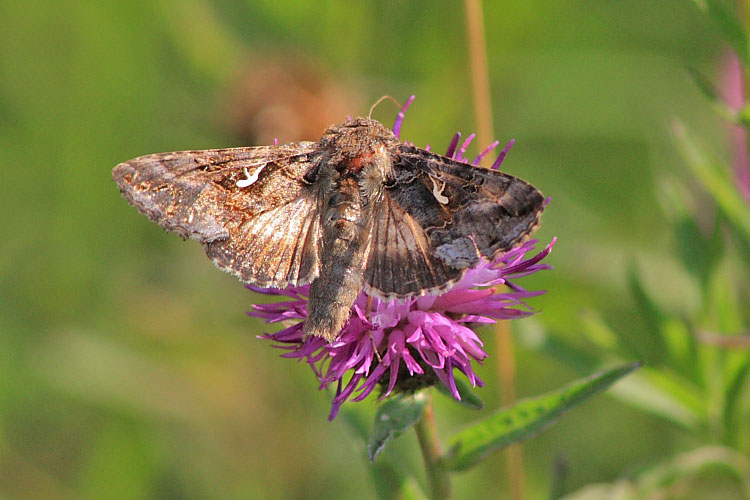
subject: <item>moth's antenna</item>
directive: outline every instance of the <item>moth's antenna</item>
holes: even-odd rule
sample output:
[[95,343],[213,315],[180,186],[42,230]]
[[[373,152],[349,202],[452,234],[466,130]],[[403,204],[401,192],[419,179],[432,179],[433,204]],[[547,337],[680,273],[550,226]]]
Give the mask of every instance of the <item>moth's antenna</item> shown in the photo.
[[372,113],[377,106],[382,102],[387,99],[389,99],[393,102],[400,108],[401,108],[401,104],[393,97],[389,95],[384,95],[375,102],[371,107],[368,114],[368,119],[372,119],[371,118]]

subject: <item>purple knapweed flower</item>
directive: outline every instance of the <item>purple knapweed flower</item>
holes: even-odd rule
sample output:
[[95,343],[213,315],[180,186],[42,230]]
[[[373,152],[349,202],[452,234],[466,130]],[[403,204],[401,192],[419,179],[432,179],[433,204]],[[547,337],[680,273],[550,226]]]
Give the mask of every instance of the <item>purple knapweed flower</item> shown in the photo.
[[[530,240],[490,262],[482,260],[451,288],[442,294],[390,301],[384,301],[361,292],[352,308],[350,318],[337,339],[330,344],[323,338],[303,335],[303,322],[307,315],[307,300],[309,285],[278,290],[247,286],[253,291],[266,294],[288,296],[289,301],[254,306],[249,315],[265,319],[269,323],[281,322],[289,326],[278,332],[259,336],[273,341],[276,347],[288,351],[281,356],[307,362],[319,380],[321,389],[334,385],[335,393],[329,418],[333,420],[345,400],[362,401],[378,386],[382,387],[381,400],[396,390],[409,391],[440,383],[446,386],[457,400],[461,399],[454,377],[454,369],[462,372],[473,386],[484,385],[473,370],[473,361],[480,364],[488,355],[473,327],[531,315],[534,311],[524,303],[524,299],[546,293],[542,291],[528,291],[515,283],[516,279],[550,267],[540,262],[551,252],[555,239],[542,250],[532,256],[537,240]],[[473,135],[458,148],[460,135],[456,134],[448,148],[447,156],[468,162],[463,155]],[[398,137],[404,112],[413,99],[413,95],[400,112],[393,129]],[[512,140],[492,167],[497,169],[511,144]],[[482,157],[496,147],[496,142],[471,163],[478,164]]]
[[[746,201],[750,203],[750,159],[748,154],[747,133],[744,127],[739,125],[730,125],[730,136],[732,151],[734,175],[738,189]],[[738,113],[745,104],[744,85],[745,85],[741,61],[733,51],[725,57],[724,72],[724,79],[722,87],[722,94],[727,106]]]

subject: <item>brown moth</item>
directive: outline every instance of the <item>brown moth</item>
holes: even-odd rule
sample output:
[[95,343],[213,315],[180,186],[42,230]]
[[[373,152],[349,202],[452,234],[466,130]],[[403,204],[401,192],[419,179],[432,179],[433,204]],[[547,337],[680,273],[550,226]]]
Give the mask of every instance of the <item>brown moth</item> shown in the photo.
[[200,241],[210,259],[221,269],[237,276],[242,282],[264,287],[280,288],[310,284],[307,321],[303,324],[305,333],[334,341],[349,317],[351,307],[361,290],[385,300],[436,293],[448,288],[482,257],[490,260],[520,244],[537,228],[545,201],[539,190],[516,177],[489,169],[476,167],[400,142],[391,130],[370,118],[359,118],[329,127],[318,142],[300,142],[283,145],[164,153],[142,156],[116,166],[112,177],[129,203],[165,229]]

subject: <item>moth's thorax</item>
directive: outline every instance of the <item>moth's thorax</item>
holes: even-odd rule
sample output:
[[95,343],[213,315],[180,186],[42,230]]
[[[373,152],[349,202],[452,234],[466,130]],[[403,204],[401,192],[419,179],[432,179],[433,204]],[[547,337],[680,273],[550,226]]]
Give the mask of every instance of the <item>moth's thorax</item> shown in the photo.
[[345,175],[355,175],[367,167],[371,165],[377,166],[386,164],[388,160],[387,151],[384,145],[379,145],[373,150],[367,150],[363,151],[356,156],[349,158],[345,158],[342,163],[338,166],[340,172]]
[[320,141],[320,149],[325,154],[327,163],[343,175],[355,175],[370,165],[377,165],[381,171],[388,162],[388,151],[391,146],[397,144],[398,140],[391,130],[374,120],[366,118],[358,118],[344,123],[329,127]]

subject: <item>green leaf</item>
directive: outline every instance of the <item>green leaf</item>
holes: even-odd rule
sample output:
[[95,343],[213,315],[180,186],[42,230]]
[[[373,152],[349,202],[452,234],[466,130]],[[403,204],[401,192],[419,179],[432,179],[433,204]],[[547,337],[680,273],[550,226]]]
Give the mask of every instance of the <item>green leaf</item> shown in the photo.
[[724,380],[725,378],[723,413],[723,417],[725,438],[725,442],[730,445],[736,445],[740,425],[739,410],[739,399],[742,393],[742,389],[747,379],[750,372],[750,357],[745,353],[732,353],[736,355],[728,359]]
[[646,291],[641,281],[634,263],[631,263],[628,270],[629,283],[632,295],[636,303],[637,307],[643,318],[645,328],[641,329],[637,329],[638,350],[641,355],[646,357],[647,361],[652,364],[656,364],[663,360],[666,349],[663,341],[661,328],[664,321],[665,316],[661,311],[654,301]]
[[399,395],[389,398],[376,411],[373,428],[367,447],[368,457],[372,462],[382,452],[387,444],[394,438],[398,436],[415,424],[421,419],[426,404],[428,400],[425,394],[420,392],[413,395]]
[[656,369],[646,365],[642,370],[627,379],[612,390],[612,395],[630,404],[643,410],[667,419],[685,428],[694,430],[704,425],[707,419],[707,413],[706,395],[699,386],[671,371],[664,369]]
[[470,468],[505,446],[530,437],[548,427],[563,413],[595,394],[604,390],[621,378],[636,369],[641,363],[630,363],[605,371],[575,382],[560,390],[541,396],[522,401],[510,408],[499,411],[487,419],[460,432],[451,441],[449,451],[444,458],[444,464],[448,469],[460,471]]
[[[699,396],[684,402],[682,398],[697,386],[681,377],[668,383],[660,380],[666,377],[665,370],[655,370],[646,366],[614,387],[609,394],[625,403],[675,423],[684,428],[694,429],[704,421],[704,407],[699,412],[694,409],[695,401],[701,401]],[[531,339],[520,337],[526,346],[551,356],[582,374],[595,370],[602,364],[601,360],[575,348],[561,337],[554,339],[554,343],[549,342],[554,338],[551,334],[542,338]],[[591,328],[604,331],[606,339],[615,334],[596,320]],[[700,380],[700,372],[695,359],[691,360],[693,368],[691,374]],[[690,345],[685,349],[693,349],[694,341],[690,332],[680,331],[678,335],[687,335]],[[666,387],[672,387],[678,385],[679,396],[670,393]],[[608,356],[607,362],[612,363],[621,361]],[[688,386],[687,390],[683,388],[680,384]]]
[[750,57],[748,51],[748,36],[742,25],[741,21],[735,13],[725,8],[723,3],[716,0],[693,0],[697,7],[716,24],[724,38],[737,54],[745,67],[750,66]]
[[581,313],[581,318],[582,334],[595,345],[605,351],[617,351],[624,347],[633,351],[630,346],[624,345],[620,338],[606,323],[599,312],[591,309],[584,309]]
[[735,283],[738,269],[733,269],[729,267],[723,267],[719,272],[715,273],[709,287],[709,291],[706,301],[706,308],[712,323],[707,324],[707,328],[714,328],[717,332],[738,332],[743,330],[744,324],[743,318],[747,305]]
[[[669,350],[675,353],[677,358],[688,358],[684,368],[678,374],[665,369],[656,369],[646,366],[614,387],[609,394],[625,403],[667,420],[687,429],[695,429],[706,422],[706,406],[703,401],[702,389],[697,385],[701,379],[701,372],[694,354],[696,347],[692,333],[680,321],[667,319],[664,332]],[[520,337],[521,341],[530,348],[549,355],[582,374],[594,371],[603,361],[573,347],[561,337],[555,338],[551,335],[537,336],[536,338]],[[614,345],[614,334],[593,311],[586,315],[586,334],[598,344]],[[604,362],[613,363],[622,361],[609,356]],[[619,349],[616,345],[612,350]]]
[[673,128],[675,140],[689,167],[704,187],[711,195],[729,223],[734,228],[746,247],[750,245],[750,211],[730,176],[730,169],[713,158],[698,144],[696,138],[689,134],[685,127],[678,121]]
[[715,103],[719,102],[719,93],[711,81],[696,69],[691,67],[686,67],[687,70],[698,88],[708,100]]
[[711,103],[721,117],[737,125],[747,128],[750,126],[750,118],[749,114],[750,110],[746,107],[735,109],[730,106],[722,99],[713,83],[701,73],[694,68],[688,67],[687,70],[696,85],[701,92]]
[[676,241],[676,249],[686,270],[699,279],[704,294],[711,275],[723,253],[722,217],[717,213],[713,225],[714,229],[711,234],[705,234],[698,223],[699,210],[693,197],[680,181],[674,178],[664,178],[660,184],[658,196],[662,209],[669,219]]
[[636,328],[625,329],[615,332],[606,322],[599,311],[586,309],[581,312],[581,333],[604,352],[615,352],[626,358],[642,359],[644,356],[650,359],[654,356],[654,349],[644,348],[643,335],[639,330],[640,326]]
[[[647,498],[665,498],[665,492],[690,492],[695,483],[703,474],[710,475],[713,485],[718,473],[734,480],[745,498],[750,498],[750,463],[745,456],[734,450],[718,446],[708,446],[670,458],[663,462],[653,465],[635,477],[621,479],[613,483],[591,485],[565,496],[562,500],[641,500]],[[688,494],[682,498],[696,498]],[[670,495],[669,498],[677,498]]]
[[734,121],[738,124],[746,128],[750,128],[750,106],[745,105],[741,108],[735,112],[735,117]]
[[[398,499],[403,500],[426,500],[426,496],[422,491],[414,478],[406,474],[404,467],[384,458],[370,465],[369,470],[373,479],[377,497],[382,500]],[[339,418],[343,419],[355,435],[362,440],[363,444],[367,444],[368,438],[368,426],[361,411],[353,409],[348,405],[344,405]]]
[[697,358],[697,348],[695,338],[687,324],[683,320],[672,317],[666,319],[663,325],[662,332],[669,356],[673,360],[672,367],[682,375],[697,383],[703,380],[703,374],[700,370]]
[[440,393],[448,397],[452,400],[462,405],[472,409],[481,410],[484,406],[483,401],[473,392],[471,386],[464,380],[456,377],[455,381],[456,387],[461,397],[461,400],[456,400],[450,390],[444,384],[438,384],[437,388]]

